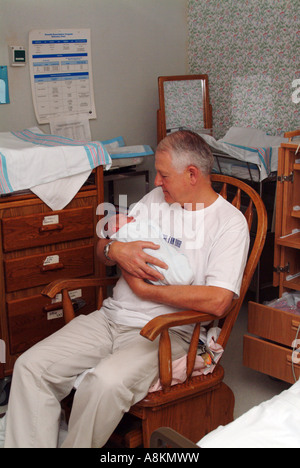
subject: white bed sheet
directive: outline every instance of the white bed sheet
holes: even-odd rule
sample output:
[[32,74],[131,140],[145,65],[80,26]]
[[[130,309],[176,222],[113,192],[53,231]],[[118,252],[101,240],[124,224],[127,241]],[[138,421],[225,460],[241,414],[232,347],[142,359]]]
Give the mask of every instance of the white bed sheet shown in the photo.
[[[223,138],[219,140],[215,140],[212,136],[204,133],[200,133],[203,138],[212,148],[226,154],[235,159],[257,165],[258,169],[255,176],[260,181],[268,178],[271,172],[276,172],[278,167],[278,150],[281,143],[289,141],[281,136],[276,136],[268,135],[264,132],[260,130],[252,128],[235,127],[231,127]],[[239,177],[238,174],[242,169],[237,165],[235,168],[233,163],[227,163],[227,174]],[[241,178],[250,178],[247,166],[243,172]],[[228,173],[231,170],[231,174]]]
[[198,442],[199,447],[204,448],[300,448],[300,379],[292,387],[287,390],[267,401],[256,406],[236,420],[226,426],[221,426],[207,435]]
[[223,175],[227,175],[233,177],[246,180],[251,180],[255,182],[260,182],[261,180],[260,168],[252,163],[248,165],[244,163],[237,160],[231,160],[227,159],[223,158],[218,158],[218,163],[216,160],[213,169],[213,173],[222,173]]

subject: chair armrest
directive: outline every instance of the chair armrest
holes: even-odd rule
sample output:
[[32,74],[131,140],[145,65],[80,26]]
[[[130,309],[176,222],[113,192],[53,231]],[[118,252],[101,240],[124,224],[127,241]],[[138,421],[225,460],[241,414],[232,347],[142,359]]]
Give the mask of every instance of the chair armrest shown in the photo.
[[216,317],[212,315],[189,310],[187,311],[181,311],[169,314],[159,316],[153,319],[144,326],[140,333],[144,337],[153,342],[160,334],[159,349],[159,376],[163,391],[167,391],[170,387],[172,382],[172,356],[171,343],[168,331],[169,328],[182,325],[195,324],[195,326],[187,356],[187,380],[191,377],[193,371],[198,348],[201,323],[214,321]]
[[144,337],[150,340],[150,341],[154,341],[162,332],[167,330],[172,327],[184,325],[193,324],[215,320],[217,318],[215,316],[195,311],[187,310],[189,311],[181,311],[156,317],[148,322],[143,328],[140,333]]
[[170,388],[172,380],[172,354],[170,338],[168,332],[169,328],[185,325],[195,324],[194,331],[192,335],[187,356],[187,381],[192,375],[196,358],[201,327],[201,323],[206,322],[212,322],[215,320],[222,320],[231,312],[236,305],[237,302],[234,300],[231,305],[221,318],[213,315],[191,310],[181,311],[156,317],[148,322],[139,333],[144,337],[153,342],[160,334],[159,351],[159,374],[162,387],[165,392]]
[[60,292],[64,289],[68,290],[85,287],[90,287],[95,286],[104,287],[115,284],[118,278],[116,277],[108,277],[102,278],[96,277],[98,278],[84,278],[66,279],[62,279],[56,280],[52,282],[44,288],[41,292],[41,294],[49,297],[54,298],[56,294]]
[[109,277],[101,278],[98,277],[94,278],[84,278],[66,279],[62,279],[56,280],[52,282],[41,291],[41,294],[48,297],[53,298],[59,293],[62,292],[63,313],[64,315],[65,323],[68,323],[75,318],[75,314],[72,302],[69,296],[68,291],[73,289],[96,286],[99,287],[99,291],[97,304],[97,308],[100,309],[103,299],[103,293],[102,288],[115,284],[118,278],[116,277]]

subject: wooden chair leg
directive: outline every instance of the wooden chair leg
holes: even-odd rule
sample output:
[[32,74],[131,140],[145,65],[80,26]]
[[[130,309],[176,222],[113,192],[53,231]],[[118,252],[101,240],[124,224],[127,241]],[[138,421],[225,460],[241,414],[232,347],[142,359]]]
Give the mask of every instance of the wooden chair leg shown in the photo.
[[187,439],[177,432],[170,428],[162,427],[152,433],[151,438],[150,447],[153,448],[193,448],[200,449],[197,445]]

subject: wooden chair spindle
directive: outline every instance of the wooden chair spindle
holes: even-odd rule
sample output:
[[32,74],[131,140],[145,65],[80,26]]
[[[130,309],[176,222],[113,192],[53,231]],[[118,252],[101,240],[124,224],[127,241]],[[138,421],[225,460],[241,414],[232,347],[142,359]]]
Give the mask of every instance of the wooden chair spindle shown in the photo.
[[221,188],[220,194],[226,201],[227,199],[227,183],[223,183],[222,190]]
[[235,196],[232,202],[232,205],[236,207],[238,209],[240,209],[241,205],[241,190],[242,189],[238,188]]
[[63,306],[65,322],[66,324],[70,322],[75,316],[73,305],[69,295],[67,289],[63,289],[62,292],[63,302]]
[[201,324],[197,323],[194,328],[193,334],[191,340],[189,350],[187,357],[187,379],[190,379],[192,375],[194,368],[198,347],[199,339]]
[[248,224],[249,232],[250,230],[252,225],[253,219],[253,202],[250,198],[250,200],[249,204],[245,213],[245,216]]
[[170,388],[172,380],[172,360],[171,343],[169,335],[168,330],[163,330],[160,337],[159,355],[160,371],[160,379],[163,391],[167,391]]

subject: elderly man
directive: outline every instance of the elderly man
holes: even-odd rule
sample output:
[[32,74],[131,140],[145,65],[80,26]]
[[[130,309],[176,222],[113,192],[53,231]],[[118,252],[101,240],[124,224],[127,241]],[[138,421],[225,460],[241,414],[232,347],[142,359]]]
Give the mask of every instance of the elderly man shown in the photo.
[[[140,330],[152,317],[185,309],[192,309],[221,317],[231,304],[233,297],[238,296],[249,247],[249,237],[247,225],[243,215],[213,190],[210,179],[213,158],[209,148],[200,136],[190,131],[180,131],[167,136],[157,147],[155,158],[156,177],[155,182],[156,188],[142,199],[129,214],[137,219],[150,218],[160,226],[166,241],[188,257],[194,273],[194,282],[190,285],[155,285],[146,280],[162,279],[162,275],[149,264],[165,269],[169,266],[144,251],[159,248],[154,241],[135,241],[129,243],[100,239],[97,248],[99,259],[107,265],[118,264],[122,271],[122,275],[113,291],[113,296],[105,300],[101,309],[87,316],[79,316],[55,334],[31,348],[18,359],[15,365],[7,417],[6,447],[56,447],[60,415],[60,401],[70,393],[77,375],[90,368],[94,370],[87,374],[76,392],[69,424],[68,435],[62,447],[103,447],[126,411],[147,394],[149,388],[158,376],[158,341],[151,342],[140,336]],[[170,331],[174,360],[187,353],[191,331],[188,326]],[[205,326],[201,331],[201,340],[205,341]]]

